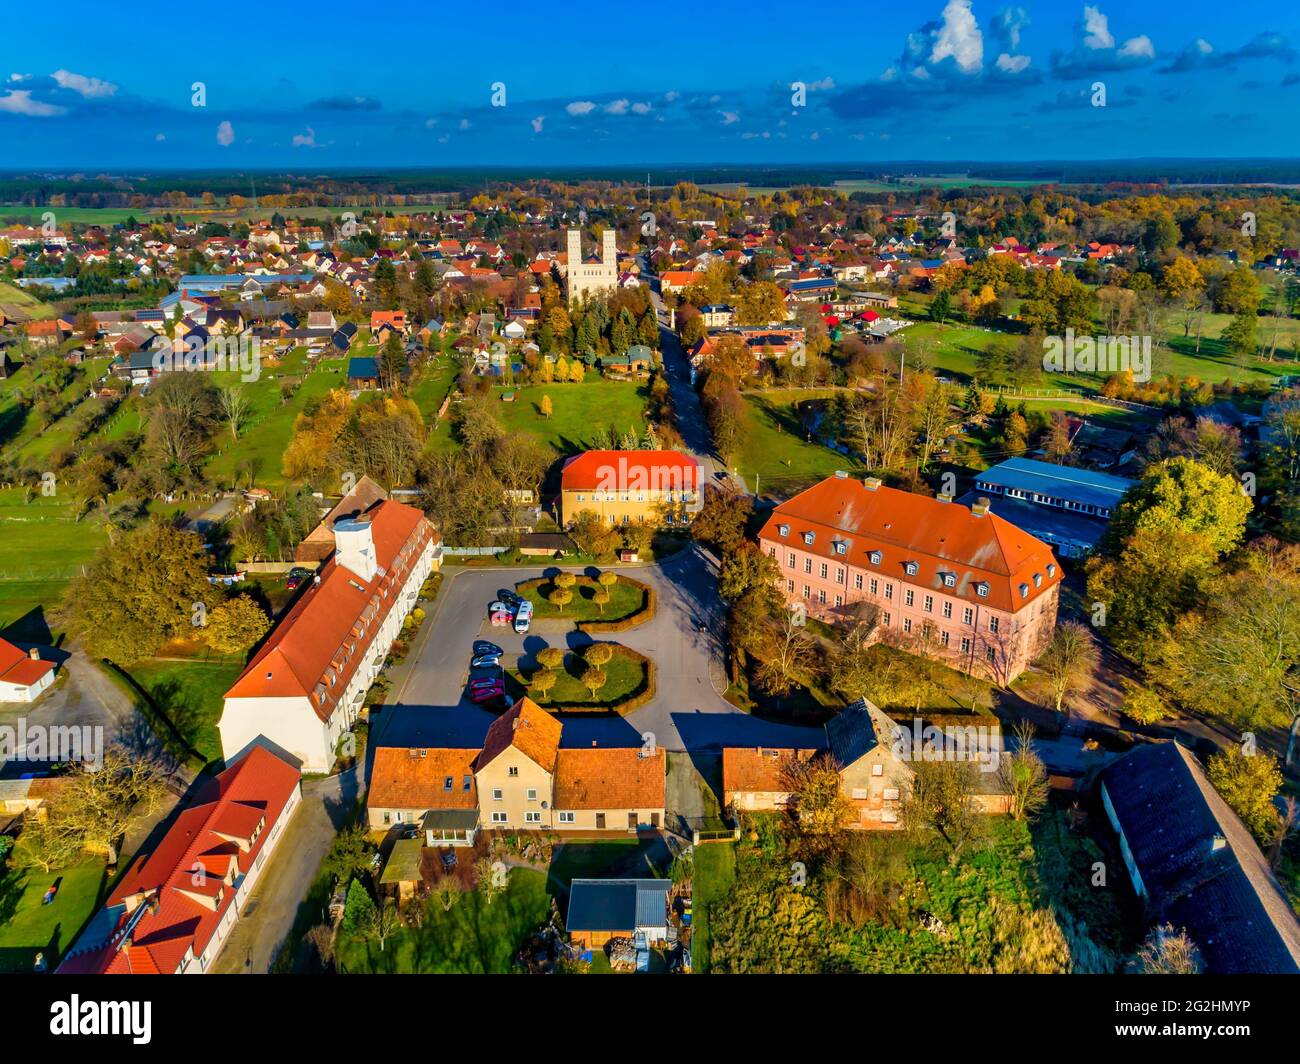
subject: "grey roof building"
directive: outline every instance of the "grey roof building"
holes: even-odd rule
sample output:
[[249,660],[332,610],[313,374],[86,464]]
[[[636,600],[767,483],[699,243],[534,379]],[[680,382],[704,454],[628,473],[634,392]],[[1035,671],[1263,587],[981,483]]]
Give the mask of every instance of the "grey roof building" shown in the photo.
[[1174,741],[1140,747],[1113,763],[1101,774],[1101,798],[1108,817],[1119,837],[1120,847],[1134,889],[1146,904],[1151,920],[1185,930],[1199,948],[1207,970],[1216,973],[1300,973],[1300,923],[1250,832],[1216,792],[1193,754]]

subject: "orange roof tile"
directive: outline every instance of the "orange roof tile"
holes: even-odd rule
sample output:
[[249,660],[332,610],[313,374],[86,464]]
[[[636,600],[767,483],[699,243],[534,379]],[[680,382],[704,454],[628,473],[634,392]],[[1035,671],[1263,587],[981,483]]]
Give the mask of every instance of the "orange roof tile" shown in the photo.
[[594,748],[559,749],[554,781],[554,805],[557,810],[602,809],[648,809],[663,808],[665,804],[665,752],[658,748],[652,756],[643,756],[640,748]]
[[738,748],[725,747],[722,753],[722,770],[724,797],[735,792],[780,792],[787,790],[782,781],[782,773],[793,760],[807,761],[820,752],[813,749]]
[[514,746],[550,774],[554,772],[562,727],[559,721],[536,705],[531,699],[524,697],[491,725],[484,742],[484,747],[476,765],[480,771],[510,746]]
[[[1063,577],[1049,546],[991,512],[979,517],[966,506],[883,486],[872,490],[856,478],[832,476],[775,508],[758,535],[765,545],[787,546],[881,574],[925,589],[936,589],[1013,613],[1048,592]],[[947,588],[942,577],[946,572],[956,577],[955,587]],[[872,564],[869,555],[878,549],[882,557],[879,565]],[[904,565],[915,561],[918,572],[907,576]],[[836,553],[833,543],[846,542],[846,554]],[[975,586],[988,583],[988,595],[979,596]],[[806,532],[815,535],[812,545],[805,542]],[[782,525],[789,527],[785,537],[780,532]]]
[[569,458],[562,468],[562,490],[627,490],[694,491],[699,485],[698,463],[694,457],[672,450],[592,450]]
[[[474,762],[479,753],[479,749],[381,747],[376,749],[367,801],[368,806],[398,809],[446,809],[477,808],[477,792],[474,780]],[[469,790],[463,785],[469,778]],[[446,787],[450,778],[451,788]]]

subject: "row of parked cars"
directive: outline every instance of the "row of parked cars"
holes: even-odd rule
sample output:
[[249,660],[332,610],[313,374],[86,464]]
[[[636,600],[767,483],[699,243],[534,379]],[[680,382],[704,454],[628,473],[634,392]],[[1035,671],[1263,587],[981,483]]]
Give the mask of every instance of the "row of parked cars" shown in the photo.
[[501,664],[502,648],[486,640],[476,640],[473,645],[469,674],[468,687],[470,699],[477,704],[487,704],[504,697],[504,670]]
[[516,633],[523,634],[529,630],[533,614],[532,604],[512,592],[498,591],[498,597],[488,607],[489,622],[495,627],[512,627]]

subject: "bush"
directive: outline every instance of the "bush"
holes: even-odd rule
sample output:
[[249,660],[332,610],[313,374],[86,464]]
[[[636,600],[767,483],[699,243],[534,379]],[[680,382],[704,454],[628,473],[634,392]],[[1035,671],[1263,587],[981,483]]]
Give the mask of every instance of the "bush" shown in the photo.
[[641,609],[621,619],[610,621],[595,620],[578,622],[577,626],[578,630],[587,633],[613,633],[625,631],[645,623],[655,617],[657,609],[657,595],[654,588],[638,581],[631,581],[626,576],[623,580],[641,586],[644,591],[643,605]]

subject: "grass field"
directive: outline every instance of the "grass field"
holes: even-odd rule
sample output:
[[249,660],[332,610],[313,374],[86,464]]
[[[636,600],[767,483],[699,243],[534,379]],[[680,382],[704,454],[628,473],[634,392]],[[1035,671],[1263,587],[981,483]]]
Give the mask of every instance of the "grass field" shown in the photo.
[[15,630],[8,628],[35,610],[43,608],[48,623],[50,610],[57,602],[67,583],[93,555],[106,539],[102,525],[90,518],[77,523],[71,516],[71,503],[57,496],[47,497],[37,494],[27,503],[24,488],[0,490],[0,631],[9,631],[9,638],[44,639],[44,634],[32,618]]
[[43,318],[52,316],[55,308],[37,299],[21,287],[0,282],[0,304],[8,305],[20,310],[34,318]]
[[[47,969],[52,970],[95,910],[104,884],[106,862],[100,857],[86,857],[70,867],[46,874],[37,869],[17,869],[0,865],[0,974],[32,972],[36,952],[43,952]],[[55,898],[49,905],[41,905],[46,889],[55,882],[60,883]]]
[[511,972],[514,955],[529,935],[544,923],[551,903],[544,873],[517,868],[510,870],[508,888],[488,905],[479,891],[463,891],[448,911],[436,902],[430,904],[422,927],[404,927],[386,940],[383,950],[378,943],[340,934],[337,949],[339,970],[357,973],[502,974]]
[[570,842],[555,846],[548,872],[548,885],[554,893],[567,897],[573,879],[615,877],[661,878],[670,858],[663,843],[657,839],[622,838],[589,842]]
[[175,726],[187,742],[209,762],[222,758],[220,737],[217,728],[223,706],[223,697],[243,669],[242,662],[177,661],[152,659],[142,662],[126,670],[134,681],[146,692],[157,707]]
[[[540,438],[560,455],[567,455],[588,449],[594,431],[603,428],[614,428],[620,435],[631,430],[639,437],[645,431],[646,385],[635,381],[611,381],[589,374],[588,380],[581,384],[534,385],[512,388],[496,387],[491,394],[498,399],[504,392],[513,391],[516,399],[511,403],[499,402],[499,415],[507,430],[514,432],[528,432]],[[550,395],[553,411],[550,419],[540,416],[542,395]]]
[[694,972],[707,973],[709,965],[709,909],[727,896],[735,880],[735,845],[729,842],[714,842],[694,847],[694,862],[692,908],[692,964]]
[[852,459],[818,443],[808,441],[794,409],[795,402],[826,397],[832,393],[827,390],[778,389],[746,395],[750,416],[736,468],[752,490],[790,495],[838,470],[854,468]]

